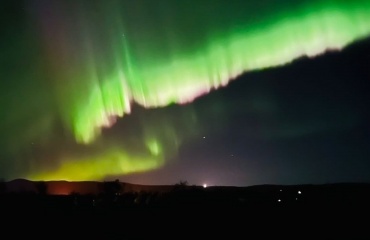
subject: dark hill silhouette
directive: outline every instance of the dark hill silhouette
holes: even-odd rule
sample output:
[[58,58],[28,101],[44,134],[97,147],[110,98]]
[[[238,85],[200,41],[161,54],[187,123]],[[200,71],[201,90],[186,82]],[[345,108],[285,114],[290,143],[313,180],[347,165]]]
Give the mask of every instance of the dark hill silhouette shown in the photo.
[[[5,187],[5,193],[38,193],[38,183],[44,183],[47,189],[46,194],[51,195],[69,195],[75,193],[82,195],[93,194],[99,194],[104,192],[104,182],[94,181],[63,181],[65,180],[57,181],[34,181],[23,179],[15,179],[4,183]],[[121,193],[130,192],[166,192],[171,191],[174,187],[174,185],[143,185],[121,182],[118,183],[121,185]]]
[[[48,181],[33,181],[25,179],[15,179],[7,182],[3,182],[5,189],[5,193],[38,193],[37,184],[41,182],[46,184],[47,190],[47,194],[52,195],[69,195],[72,193],[77,193],[82,195],[89,194],[100,194],[103,190],[103,184],[106,182],[94,181],[66,181],[62,180]],[[135,184],[123,182],[118,182],[121,186],[123,192],[166,192],[171,191],[174,185],[145,185]]]
[[[116,181],[105,182],[93,181],[32,181],[24,179],[16,179],[8,182],[3,182],[2,193],[23,194],[42,194],[54,196],[64,196],[73,194],[84,195],[97,195],[106,193],[108,191],[113,191],[118,194],[139,193],[164,194],[176,192],[183,194],[191,195],[194,201],[205,201],[205,199],[210,202],[247,203],[278,203],[282,204],[286,203],[303,202],[309,203],[342,202],[370,202],[370,183],[339,183],[327,184],[279,185],[268,184],[242,187],[228,186],[211,186],[204,188],[201,186],[192,186],[179,184],[169,185],[142,185]],[[116,190],[107,190],[108,184],[116,184]]]
[[[161,186],[139,185],[117,181],[105,182],[95,182],[91,181],[81,182],[55,181],[39,182],[22,179],[7,182],[1,182],[0,201],[0,213],[5,222],[2,226],[2,234],[9,232],[13,237],[25,235],[34,237],[49,236],[42,229],[52,230],[59,238],[104,239],[177,239],[197,239],[204,235],[206,239],[219,239],[222,235],[226,239],[237,239],[241,237],[256,239],[369,239],[368,218],[370,214],[370,183],[342,183],[315,185],[311,184],[297,185],[259,185],[242,187],[226,186],[211,186],[206,188],[184,184],[165,185]],[[30,228],[31,225],[35,231],[22,231]],[[12,230],[17,225],[17,231]]]

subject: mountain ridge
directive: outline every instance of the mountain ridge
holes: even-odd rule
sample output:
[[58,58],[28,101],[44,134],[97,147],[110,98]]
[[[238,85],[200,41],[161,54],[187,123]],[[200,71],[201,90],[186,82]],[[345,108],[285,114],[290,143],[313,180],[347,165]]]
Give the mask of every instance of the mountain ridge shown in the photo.
[[[112,184],[119,184],[118,186],[120,193],[135,192],[156,192],[160,193],[169,192],[179,188],[186,189],[201,189],[206,188],[200,185],[189,185],[186,183],[181,183],[162,185],[150,185],[138,184],[126,182],[122,182],[118,180],[110,181],[75,181],[61,180],[39,181],[35,181],[22,178],[1,182],[2,187],[0,191],[4,193],[39,193],[44,190],[46,194],[53,195],[62,195],[79,194],[83,195],[90,194],[100,194],[104,192],[105,185]],[[227,192],[248,190],[249,191],[257,190],[270,192],[279,191],[284,189],[290,191],[297,189],[322,189],[331,189],[344,190],[348,191],[348,188],[368,190],[370,193],[370,183],[366,182],[338,182],[336,183],[310,184],[291,184],[287,185],[283,184],[264,184],[244,186],[222,186],[224,185],[210,186],[206,187],[208,191],[214,190]]]

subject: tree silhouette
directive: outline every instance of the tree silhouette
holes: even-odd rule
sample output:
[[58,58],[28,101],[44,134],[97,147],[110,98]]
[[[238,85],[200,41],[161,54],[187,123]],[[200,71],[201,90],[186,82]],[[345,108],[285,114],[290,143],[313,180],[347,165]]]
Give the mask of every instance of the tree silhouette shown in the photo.
[[114,180],[116,181],[112,181],[104,182],[103,186],[103,190],[105,195],[110,195],[110,196],[114,195],[118,195],[120,194],[122,190],[122,186],[119,180],[119,179]]
[[181,186],[188,186],[188,182],[185,180],[180,180],[179,183],[178,183],[174,185]]
[[185,180],[181,180],[177,183],[176,183],[173,190],[176,191],[181,191],[186,189],[188,185],[188,182]]

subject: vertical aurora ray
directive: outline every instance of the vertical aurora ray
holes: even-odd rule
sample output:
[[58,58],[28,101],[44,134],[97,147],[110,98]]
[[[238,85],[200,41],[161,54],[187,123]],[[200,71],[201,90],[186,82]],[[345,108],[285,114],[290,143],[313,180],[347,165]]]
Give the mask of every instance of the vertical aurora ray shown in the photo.
[[[56,75],[63,78],[63,83],[68,82],[68,86],[60,100],[62,117],[69,128],[73,131],[77,141],[87,143],[92,141],[100,131],[101,127],[111,125],[113,119],[130,112],[130,103],[134,101],[148,108],[166,106],[172,103],[186,103],[214,89],[224,86],[231,80],[246,71],[250,71],[283,65],[303,56],[313,57],[329,50],[339,50],[349,44],[370,34],[370,1],[365,0],[347,1],[317,0],[319,1],[304,1],[298,4],[279,4],[275,1],[260,7],[261,15],[256,16],[255,9],[238,3],[231,4],[220,1],[216,3],[204,1],[197,11],[193,9],[195,5],[162,0],[158,5],[142,1],[136,3],[121,1],[113,1],[109,4],[98,3],[86,10],[87,5],[69,6],[64,9],[78,12],[70,17],[59,9],[55,15],[58,23],[62,25],[59,35],[65,38],[57,39],[63,43],[65,61],[62,68],[58,65]],[[225,23],[225,19],[232,19],[234,12],[240,12],[237,18]],[[225,13],[225,5],[229,7]],[[66,101],[66,95],[71,96]],[[70,72],[66,77],[65,72]]]
[[[178,47],[169,57],[155,55],[157,50],[147,49],[148,57],[142,55],[133,57],[137,60],[135,71],[140,76],[130,80],[131,91],[133,92],[134,100],[147,107],[165,106],[172,102],[179,103],[189,102],[212,89],[225,85],[229,81],[243,72],[283,65],[303,56],[315,56],[332,49],[338,50],[359,38],[367,36],[370,32],[370,12],[369,1],[363,1],[356,6],[337,6],[333,0],[328,5],[322,3],[309,5],[273,16],[257,24],[248,23],[248,17],[246,17],[246,27],[239,26],[229,34],[220,35],[216,37],[211,36],[198,48],[193,51],[185,51]],[[143,100],[139,96],[142,91],[142,84],[145,90]],[[140,82],[140,90],[136,86],[136,82]],[[164,44],[164,49],[169,44]]]
[[[92,154],[60,153],[53,168],[45,168],[35,165],[29,175],[31,179],[47,180],[56,179],[81,180],[105,178],[105,176],[152,170],[160,167],[174,155],[184,139],[188,140],[197,134],[196,118],[191,111],[186,115],[166,118],[142,116],[146,120],[138,121],[138,128],[131,125],[115,135],[116,139],[109,139],[102,131],[114,131],[116,120],[134,111],[131,106],[136,103],[146,108],[155,108],[187,103],[213,90],[224,86],[244,72],[285,65],[303,56],[313,57],[331,50],[340,50],[355,41],[370,36],[370,0],[316,0],[288,1],[268,0],[263,5],[260,1],[166,0],[154,1],[148,0],[122,1],[116,0],[106,1],[72,0],[61,1],[47,0],[36,3],[35,19],[38,24],[33,30],[37,29],[43,56],[38,60],[44,64],[42,72],[54,98],[51,108],[58,113],[45,118],[48,124],[40,124],[49,132],[53,127],[54,119],[58,119],[77,142],[86,144],[77,146]],[[51,151],[45,159],[53,158]]]

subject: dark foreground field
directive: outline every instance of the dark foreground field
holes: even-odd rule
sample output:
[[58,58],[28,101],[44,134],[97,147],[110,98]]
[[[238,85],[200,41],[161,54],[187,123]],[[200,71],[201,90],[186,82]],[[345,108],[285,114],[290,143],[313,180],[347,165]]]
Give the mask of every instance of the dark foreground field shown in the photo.
[[215,187],[203,188],[199,186],[175,186],[164,191],[115,191],[113,183],[100,194],[81,194],[74,192],[68,195],[51,195],[45,192],[6,192],[0,195],[0,206],[2,221],[1,235],[7,237],[1,239],[16,239],[20,238],[35,239],[39,238],[58,239],[197,239],[336,239],[370,239],[370,184],[343,184],[286,186],[268,185],[245,187]]

